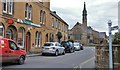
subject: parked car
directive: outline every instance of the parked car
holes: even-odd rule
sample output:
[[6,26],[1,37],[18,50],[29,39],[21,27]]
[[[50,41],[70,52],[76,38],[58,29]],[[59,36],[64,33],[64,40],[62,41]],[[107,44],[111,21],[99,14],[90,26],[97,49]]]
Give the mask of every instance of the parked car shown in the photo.
[[74,42],[74,46],[76,51],[79,51],[81,46],[80,43],[76,42]]
[[4,38],[0,38],[0,58],[2,55],[2,59],[0,59],[0,62],[4,63],[5,62],[16,62],[20,64],[24,64],[24,62],[26,58],[26,51],[25,50],[21,50],[15,42],[16,41],[14,41],[10,39]]
[[71,53],[75,51],[74,44],[72,42],[66,41],[62,41],[61,44],[65,49],[65,52],[70,52]]
[[66,55],[65,54],[65,48],[61,46],[61,44],[57,42],[46,42],[42,48],[42,55],[49,54],[53,54],[57,56],[60,54]]
[[80,45],[80,50],[81,50],[85,49],[83,48],[83,44]]

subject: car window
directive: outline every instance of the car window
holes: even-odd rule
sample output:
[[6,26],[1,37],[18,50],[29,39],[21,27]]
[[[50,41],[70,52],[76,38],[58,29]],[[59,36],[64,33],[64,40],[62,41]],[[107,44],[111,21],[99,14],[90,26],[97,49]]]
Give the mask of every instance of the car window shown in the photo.
[[9,42],[9,46],[11,50],[17,50],[17,46],[14,42],[10,41]]
[[45,43],[44,46],[53,46],[55,44],[49,43]]
[[75,43],[74,46],[79,46],[79,44]]
[[56,46],[58,46],[57,42],[55,45]]

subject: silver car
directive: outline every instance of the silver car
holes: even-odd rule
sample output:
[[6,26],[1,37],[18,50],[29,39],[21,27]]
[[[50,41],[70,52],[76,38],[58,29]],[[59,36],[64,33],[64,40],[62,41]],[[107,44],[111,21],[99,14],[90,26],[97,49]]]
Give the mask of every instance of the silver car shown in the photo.
[[76,42],[74,42],[75,51],[76,50],[78,50],[79,52],[80,48],[80,43]]
[[65,52],[65,48],[61,46],[61,44],[57,42],[46,42],[42,48],[42,55],[49,54],[53,54],[57,56],[60,54],[63,54],[64,56]]

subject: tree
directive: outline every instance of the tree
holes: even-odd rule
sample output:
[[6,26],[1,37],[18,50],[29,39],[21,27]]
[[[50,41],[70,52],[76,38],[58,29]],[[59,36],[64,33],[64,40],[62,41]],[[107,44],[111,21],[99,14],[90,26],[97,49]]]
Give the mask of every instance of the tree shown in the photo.
[[62,39],[62,34],[63,33],[59,32],[57,34],[58,41],[60,42],[61,37]]
[[113,37],[113,44],[120,44],[120,32],[118,33],[119,32],[115,33],[115,35]]

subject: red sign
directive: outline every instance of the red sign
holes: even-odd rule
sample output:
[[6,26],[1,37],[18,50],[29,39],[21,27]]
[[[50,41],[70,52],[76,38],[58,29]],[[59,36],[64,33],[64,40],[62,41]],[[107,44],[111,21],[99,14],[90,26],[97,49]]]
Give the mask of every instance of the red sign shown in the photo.
[[8,24],[13,24],[13,20],[12,19],[8,19]]

